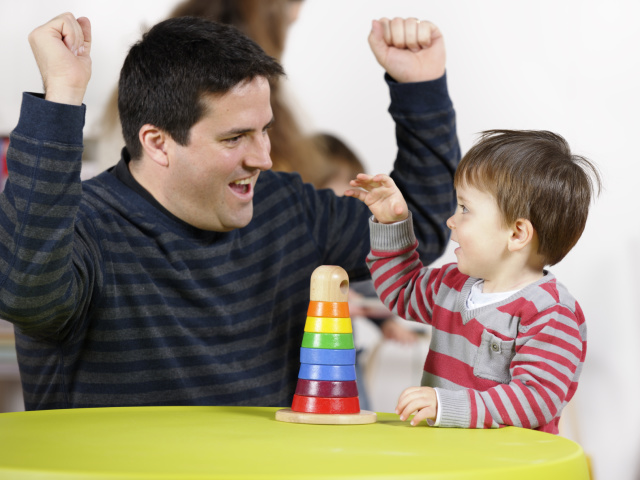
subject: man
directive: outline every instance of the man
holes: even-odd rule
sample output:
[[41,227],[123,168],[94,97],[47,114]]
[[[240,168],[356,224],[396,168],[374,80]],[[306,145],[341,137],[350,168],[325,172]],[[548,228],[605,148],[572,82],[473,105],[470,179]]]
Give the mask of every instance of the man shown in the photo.
[[[192,18],[172,19],[158,24],[131,49],[120,76],[119,107],[126,145],[119,165],[82,184],[79,179],[84,113],[82,102],[91,71],[91,31],[88,19],[64,14],[31,32],[30,42],[44,81],[45,95],[24,94],[20,120],[12,135],[8,157],[10,177],[0,203],[0,316],[14,323],[26,409],[140,405],[288,405],[295,389],[311,272],[321,264],[340,264],[354,281],[366,277],[368,210],[357,201],[303,184],[297,175],[270,172],[268,129],[272,121],[268,82],[282,73],[281,67],[250,40],[230,27]],[[440,255],[448,239],[445,222],[455,206],[452,177],[459,158],[453,109],[445,85],[443,39],[430,23],[396,19],[374,22],[369,41],[376,58],[387,70],[400,150],[393,175],[412,207],[426,262]]]

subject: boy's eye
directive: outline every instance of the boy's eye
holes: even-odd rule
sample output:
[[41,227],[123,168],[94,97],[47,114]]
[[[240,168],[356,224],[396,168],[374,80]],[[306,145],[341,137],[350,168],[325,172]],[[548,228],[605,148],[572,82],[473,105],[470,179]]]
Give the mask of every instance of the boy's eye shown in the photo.
[[461,204],[457,205],[460,207],[461,213],[468,213],[468,209],[463,205]]

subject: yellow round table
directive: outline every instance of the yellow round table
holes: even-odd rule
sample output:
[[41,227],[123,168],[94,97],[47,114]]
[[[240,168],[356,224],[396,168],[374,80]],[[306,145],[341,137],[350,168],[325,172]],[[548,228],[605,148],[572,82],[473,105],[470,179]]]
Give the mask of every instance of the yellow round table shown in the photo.
[[0,414],[0,479],[218,479],[350,479],[354,478],[461,479],[545,479],[589,479],[587,464],[581,447],[570,440],[549,434],[511,427],[497,430],[471,430],[412,427],[393,414],[378,413],[378,423],[366,425],[311,425],[275,421],[276,408],[242,407],[139,407],[42,411]]

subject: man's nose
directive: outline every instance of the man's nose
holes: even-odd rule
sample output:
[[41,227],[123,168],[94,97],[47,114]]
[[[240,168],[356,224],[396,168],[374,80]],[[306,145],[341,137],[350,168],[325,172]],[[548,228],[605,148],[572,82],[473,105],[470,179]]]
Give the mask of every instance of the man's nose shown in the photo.
[[267,170],[272,167],[272,163],[270,155],[271,146],[268,134],[264,133],[258,137],[255,141],[252,149],[247,160],[248,165],[253,168],[257,168],[261,170]]

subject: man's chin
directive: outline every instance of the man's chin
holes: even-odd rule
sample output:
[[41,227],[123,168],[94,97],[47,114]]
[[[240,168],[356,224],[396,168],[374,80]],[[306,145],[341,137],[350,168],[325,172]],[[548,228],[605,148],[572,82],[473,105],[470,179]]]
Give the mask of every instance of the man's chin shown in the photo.
[[230,218],[226,221],[223,224],[224,231],[230,231],[243,228],[249,225],[252,220],[253,214],[253,209],[249,212],[245,211],[233,218]]

